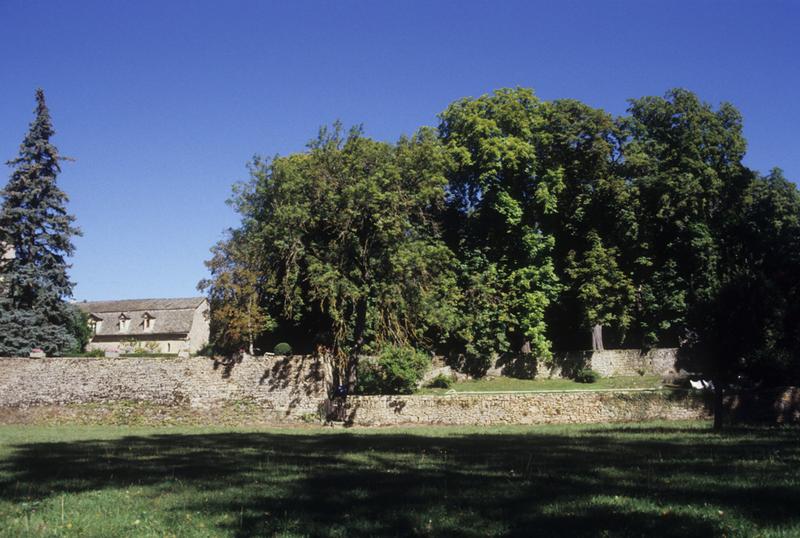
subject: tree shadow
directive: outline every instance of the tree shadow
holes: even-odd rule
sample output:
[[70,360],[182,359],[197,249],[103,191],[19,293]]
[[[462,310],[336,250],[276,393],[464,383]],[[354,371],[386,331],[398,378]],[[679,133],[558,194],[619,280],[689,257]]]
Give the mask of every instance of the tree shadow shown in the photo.
[[557,377],[574,378],[578,372],[589,365],[592,357],[592,351],[572,351],[568,352],[554,352],[552,360],[547,363],[538,359],[534,356],[529,354],[502,354],[496,361],[493,367],[501,369],[502,375],[521,379],[533,379],[537,377]]
[[326,382],[326,373],[323,361],[311,356],[289,356],[276,360],[273,365],[265,370],[259,380],[259,385],[263,385],[270,391],[278,391],[291,390],[295,392],[303,392],[306,396],[319,393],[319,385]]
[[241,354],[236,353],[227,356],[217,357],[213,357],[213,364],[212,369],[216,371],[222,367],[221,377],[224,379],[229,379],[236,365],[241,363],[243,359]]
[[539,362],[537,358],[530,354],[503,354],[495,361],[495,368],[501,368],[501,375],[521,379],[534,379],[538,372],[539,366]]
[[[138,485],[163,490],[182,489],[216,492],[204,502],[179,508],[239,516],[236,523],[220,524],[218,532],[238,536],[269,535],[286,531],[287,521],[301,534],[314,536],[435,535],[595,536],[600,535],[714,536],[723,534],[717,508],[762,528],[800,526],[800,516],[793,501],[800,495],[800,430],[737,429],[724,436],[702,436],[702,430],[666,427],[650,428],[583,429],[581,435],[553,432],[467,434],[440,432],[436,436],[392,431],[238,432],[199,434],[160,434],[112,439],[18,444],[0,464],[0,499],[15,502],[44,499],[59,495]],[[759,461],[759,465],[741,465],[741,461]]]

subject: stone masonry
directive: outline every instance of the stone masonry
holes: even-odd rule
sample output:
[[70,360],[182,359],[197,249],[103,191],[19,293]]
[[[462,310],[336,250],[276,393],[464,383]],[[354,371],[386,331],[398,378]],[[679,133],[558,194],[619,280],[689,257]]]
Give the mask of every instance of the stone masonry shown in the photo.
[[[653,375],[671,379],[679,375],[675,367],[677,348],[656,348],[646,351],[635,349],[621,349],[593,351],[556,352],[550,365],[538,364],[534,372],[536,379],[551,378],[569,378],[582,368],[591,368],[603,377]],[[487,375],[495,376],[508,375],[514,376],[514,370],[519,368],[514,359],[508,360],[501,357],[487,370]]]
[[[182,423],[192,419],[204,424],[263,424],[317,420],[334,406],[328,399],[332,378],[329,363],[307,356],[283,357],[249,357],[228,365],[206,358],[92,358],[0,359],[0,423],[32,423],[55,420],[59,423],[131,423],[141,419],[150,424]],[[420,424],[480,425],[619,422],[650,420],[689,420],[709,418],[708,395],[698,391],[640,390],[613,390],[543,391],[539,392],[390,396],[350,396],[344,405],[345,418],[350,424],[362,426]],[[731,419],[777,423],[800,423],[800,389],[791,388],[730,395],[724,400]]]
[[274,419],[288,419],[318,412],[328,393],[330,374],[326,364],[311,357],[245,357],[241,362],[225,365],[208,358],[120,358],[116,359],[88,358],[0,359],[0,408],[28,408],[38,406],[135,401],[168,406],[182,405],[200,409],[240,402],[253,404]]
[[450,424],[455,425],[548,424],[618,422],[652,420],[688,420],[709,418],[703,395],[681,391],[617,390],[613,391],[577,391],[470,395],[370,396],[348,397],[345,408],[347,421],[354,425]]

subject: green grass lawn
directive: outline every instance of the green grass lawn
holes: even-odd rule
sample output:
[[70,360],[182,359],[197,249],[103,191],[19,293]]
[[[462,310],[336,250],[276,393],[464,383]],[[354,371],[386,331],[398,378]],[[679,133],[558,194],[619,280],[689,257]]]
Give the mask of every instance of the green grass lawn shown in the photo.
[[235,429],[87,427],[0,427],[0,536],[369,536],[379,535],[488,536],[800,536],[800,428],[743,428],[714,436],[706,423],[651,423],[632,425],[471,428],[239,430]]
[[662,388],[661,378],[657,376],[632,376],[630,377],[614,377],[600,378],[597,382],[589,384],[576,382],[570,379],[557,378],[532,380],[528,379],[519,379],[508,377],[489,377],[455,383],[450,389],[444,389],[422,388],[416,393],[421,394],[442,394],[452,389],[457,392],[514,391],[545,390],[586,390],[609,389],[646,388]]

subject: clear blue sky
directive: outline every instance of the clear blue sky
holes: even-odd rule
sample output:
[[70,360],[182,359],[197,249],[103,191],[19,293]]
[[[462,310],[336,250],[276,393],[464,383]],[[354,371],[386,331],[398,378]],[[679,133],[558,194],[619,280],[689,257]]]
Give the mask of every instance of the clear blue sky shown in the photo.
[[[232,183],[246,178],[245,164],[254,153],[269,155],[299,151],[321,126],[340,118],[345,124],[364,123],[367,134],[386,141],[436,122],[436,115],[452,100],[514,85],[532,87],[543,99],[576,98],[619,115],[625,111],[627,98],[662,94],[671,87],[686,87],[713,104],[729,100],[743,112],[749,149],[746,163],[762,172],[779,165],[793,181],[800,179],[800,92],[800,1],[674,1],[580,2],[442,1],[318,2],[113,0],[79,1],[0,0],[0,160],[13,157],[32,117],[35,87],[44,87],[58,133],[55,141],[62,153],[77,160],[66,164],[59,180],[83,231],[71,269],[77,299],[128,298],[193,295],[210,247],[237,218],[225,204]],[[7,181],[8,169],[0,177],[0,185]]]

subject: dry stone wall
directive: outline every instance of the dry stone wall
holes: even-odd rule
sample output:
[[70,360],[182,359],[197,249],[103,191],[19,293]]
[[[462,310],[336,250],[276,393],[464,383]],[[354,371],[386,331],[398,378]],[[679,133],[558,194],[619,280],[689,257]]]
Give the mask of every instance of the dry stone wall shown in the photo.
[[630,376],[644,373],[648,375],[671,376],[676,374],[675,364],[677,356],[677,348],[657,348],[645,352],[635,349],[607,350],[593,352],[590,359],[591,368],[604,377],[621,376]]
[[284,357],[267,356],[263,357],[246,357],[238,363],[225,365],[208,358],[88,358],[0,359],[0,408],[26,408],[44,406],[132,401],[169,406],[183,406],[200,409],[235,403],[248,403],[273,419],[289,419],[317,412],[328,395],[330,372],[327,363],[306,356]]
[[344,405],[347,421],[355,425],[447,424],[461,425],[548,424],[619,422],[649,420],[687,420],[708,418],[709,414],[703,395],[684,391],[575,391],[510,394],[397,396],[361,396],[349,397]]
[[[556,352],[551,365],[538,364],[532,373],[536,379],[549,378],[570,378],[580,369],[586,367],[594,370],[604,377],[622,376],[653,375],[670,378],[678,375],[675,365],[678,350],[674,348],[657,348],[646,351],[635,349],[621,349],[594,351]],[[518,364],[516,359],[508,359],[500,357],[488,371],[487,375],[499,376],[504,375],[527,377],[526,372],[522,372],[524,365]]]
[[737,422],[751,422],[785,424],[800,424],[800,387],[785,387],[780,389],[745,392],[738,394],[727,396],[724,400],[726,412],[731,419]]
[[[246,357],[240,362],[226,365],[206,358],[122,358],[118,359],[84,358],[0,359],[0,423],[35,423],[39,421],[66,423],[114,423],[181,424],[185,423],[252,424],[308,420],[339,405],[328,401],[331,379],[329,363],[310,357],[265,357]],[[624,422],[657,419],[668,420],[705,419],[709,417],[708,396],[702,392],[638,390],[584,391],[393,396],[349,396],[342,411],[349,422],[356,425],[443,424],[472,425]],[[800,388],[726,396],[725,403],[731,419],[787,423],[800,423]]]

